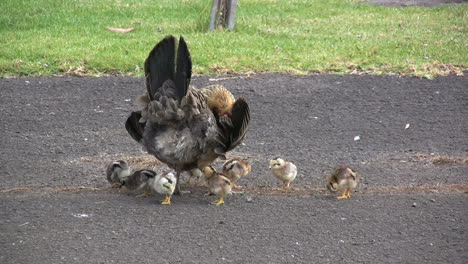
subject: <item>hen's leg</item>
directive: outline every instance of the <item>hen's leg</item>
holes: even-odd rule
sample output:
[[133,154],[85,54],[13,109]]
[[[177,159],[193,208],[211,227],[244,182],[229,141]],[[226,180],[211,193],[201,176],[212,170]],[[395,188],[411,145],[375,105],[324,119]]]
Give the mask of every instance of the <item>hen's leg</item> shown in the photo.
[[180,177],[180,171],[178,170],[176,170],[176,184],[174,194],[177,195],[181,195],[179,179]]

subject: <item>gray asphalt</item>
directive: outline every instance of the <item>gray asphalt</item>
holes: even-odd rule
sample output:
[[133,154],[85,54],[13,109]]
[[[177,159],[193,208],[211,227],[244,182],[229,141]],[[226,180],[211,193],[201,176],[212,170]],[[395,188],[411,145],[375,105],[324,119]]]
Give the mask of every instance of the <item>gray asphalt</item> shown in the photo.
[[[248,188],[245,194],[230,195],[222,207],[208,206],[215,197],[205,197],[203,188],[183,185],[181,189],[192,192],[175,198],[170,207],[157,203],[162,197],[139,198],[110,189],[103,174],[105,162],[121,157],[142,157],[151,160],[127,134],[124,127],[125,118],[134,109],[133,98],[144,92],[143,78],[122,77],[86,78],[73,77],[0,79],[1,143],[0,198],[2,202],[0,229],[0,263],[325,263],[467,263],[468,180],[468,103],[467,77],[448,76],[430,80],[392,76],[338,76],[328,75],[294,76],[278,74],[262,74],[247,76],[195,76],[193,85],[223,84],[237,96],[244,96],[251,106],[252,124],[243,145],[231,154],[252,158],[253,172],[238,183]],[[323,190],[324,178],[338,164],[353,166],[363,178],[362,184],[349,200],[339,201]],[[280,156],[295,163],[299,169],[298,179],[292,184],[295,190],[283,195],[270,193],[279,183],[267,169],[268,159]]]

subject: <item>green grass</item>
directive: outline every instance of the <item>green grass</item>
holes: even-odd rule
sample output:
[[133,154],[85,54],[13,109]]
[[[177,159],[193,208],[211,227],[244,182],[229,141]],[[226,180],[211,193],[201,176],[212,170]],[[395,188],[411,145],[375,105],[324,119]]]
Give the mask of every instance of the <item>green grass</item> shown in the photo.
[[[242,72],[284,72],[302,74],[317,72],[386,74],[391,73],[429,77],[453,73],[460,74],[467,69],[468,55],[467,22],[468,4],[450,5],[433,8],[414,7],[408,8],[393,8],[358,4],[359,0],[239,0],[235,32],[206,31],[212,1],[205,0],[1,0],[0,5],[0,77],[29,75],[42,76],[70,74],[89,75],[119,74],[141,76],[143,62],[152,47],[167,34],[183,35],[188,42],[194,64],[194,72],[200,74]],[[107,31],[104,27],[135,28],[133,32],[124,34]]]

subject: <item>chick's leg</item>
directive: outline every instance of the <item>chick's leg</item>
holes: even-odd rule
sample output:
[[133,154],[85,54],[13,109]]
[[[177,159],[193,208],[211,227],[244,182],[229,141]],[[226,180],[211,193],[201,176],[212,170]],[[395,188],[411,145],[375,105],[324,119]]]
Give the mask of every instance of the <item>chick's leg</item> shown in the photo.
[[211,203],[211,204],[215,205],[219,205],[217,206],[224,204],[224,194],[222,194],[219,199]]
[[161,204],[166,205],[170,205],[171,203],[171,197],[170,195],[166,195],[166,197],[161,203]]
[[350,192],[351,194],[351,189],[348,189],[347,191],[347,195],[346,193],[347,198],[350,198],[351,197]]
[[345,189],[342,195],[337,197],[337,199],[345,199],[349,198],[348,194],[346,193],[348,193],[348,189]]
[[146,197],[152,194],[150,189],[145,189],[144,193],[136,196],[137,197]]

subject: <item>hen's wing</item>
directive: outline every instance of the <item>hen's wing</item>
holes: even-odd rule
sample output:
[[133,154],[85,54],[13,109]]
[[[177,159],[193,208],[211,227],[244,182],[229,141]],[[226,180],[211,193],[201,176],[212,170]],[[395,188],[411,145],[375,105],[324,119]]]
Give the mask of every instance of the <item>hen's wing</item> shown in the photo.
[[241,143],[245,136],[247,132],[250,119],[250,111],[249,107],[247,103],[243,98],[239,98],[234,104],[232,109],[232,113],[231,117],[227,117],[223,116],[218,117],[218,125],[221,130],[221,137],[223,142],[226,147],[225,152],[229,151],[233,149]]
[[132,112],[125,124],[125,127],[127,131],[134,140],[138,142],[141,142],[143,136],[144,128],[146,124],[146,122],[141,124],[140,120],[142,116],[140,111],[136,111],[138,112]]

